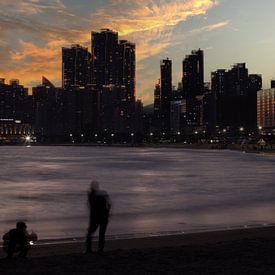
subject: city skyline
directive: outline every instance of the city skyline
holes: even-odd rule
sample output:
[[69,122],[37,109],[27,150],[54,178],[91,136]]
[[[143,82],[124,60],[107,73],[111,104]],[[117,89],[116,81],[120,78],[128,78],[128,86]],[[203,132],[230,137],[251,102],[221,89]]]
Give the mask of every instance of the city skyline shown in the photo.
[[109,28],[118,32],[120,37],[131,41],[137,45],[137,97],[142,99],[145,105],[153,102],[153,90],[160,76],[159,67],[159,61],[168,57],[173,61],[173,84],[177,85],[182,76],[182,60],[192,49],[201,48],[205,51],[205,81],[210,81],[211,72],[220,69],[229,69],[233,63],[245,62],[250,69],[251,73],[260,73],[263,77],[263,88],[268,88],[271,80],[275,75],[274,61],[275,57],[274,51],[275,41],[272,37],[270,26],[275,23],[272,15],[275,5],[273,1],[269,0],[262,4],[255,0],[249,1],[224,0],[218,1],[211,0],[161,1],[93,1],[92,4],[85,0],[80,1],[76,4],[68,0],[41,1],[1,1],[0,24],[1,41],[0,46],[0,76],[7,79],[18,78],[22,84],[31,87],[39,83],[43,74],[56,85],[61,86],[61,48],[76,44],[80,44],[90,49],[90,37],[91,31],[97,31],[103,28]]

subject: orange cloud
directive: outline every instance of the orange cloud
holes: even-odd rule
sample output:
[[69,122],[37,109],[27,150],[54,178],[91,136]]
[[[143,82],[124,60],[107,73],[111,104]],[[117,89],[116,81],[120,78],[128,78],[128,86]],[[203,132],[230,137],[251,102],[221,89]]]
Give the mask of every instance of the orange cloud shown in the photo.
[[42,74],[46,76],[50,79],[59,84],[61,77],[61,47],[64,43],[64,40],[55,41],[57,40],[48,42],[46,46],[40,47],[31,42],[27,42],[20,40],[19,43],[21,47],[19,51],[11,51],[10,56],[14,68],[7,71],[0,71],[0,73],[8,79],[15,78],[22,80],[22,83],[28,86],[40,83]]
[[205,26],[201,28],[197,29],[191,31],[191,33],[198,33],[202,32],[213,31],[213,30],[227,26],[229,23],[228,19],[227,21],[220,22],[212,25]]
[[117,1],[113,1],[111,5],[92,14],[93,19],[97,22],[105,22],[105,25],[119,32],[120,35],[128,35],[135,32],[146,31],[154,29],[164,28],[168,26],[176,26],[180,21],[185,21],[188,17],[203,14],[215,5],[217,1],[211,0],[189,0],[185,1],[181,0],[165,1],[159,1],[141,0],[129,1],[124,1],[124,12],[118,4],[117,6]]
[[45,12],[45,11],[54,10],[60,11],[65,9],[65,6],[61,0],[50,0],[46,2],[42,0],[23,0],[25,1],[19,0],[11,0],[13,1],[7,0],[1,0],[1,6],[3,6],[6,13],[10,13],[14,14],[15,13],[29,16]]

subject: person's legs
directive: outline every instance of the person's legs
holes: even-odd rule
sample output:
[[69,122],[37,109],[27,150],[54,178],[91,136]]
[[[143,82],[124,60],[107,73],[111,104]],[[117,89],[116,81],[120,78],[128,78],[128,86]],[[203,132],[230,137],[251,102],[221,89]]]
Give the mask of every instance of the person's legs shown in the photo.
[[13,254],[15,251],[16,246],[16,242],[11,241],[10,240],[8,244],[7,253],[8,253],[7,258],[12,258]]
[[84,252],[88,253],[92,252],[92,238],[91,240],[92,235],[96,230],[98,227],[98,223],[90,223],[87,234],[86,239],[86,251]]
[[105,243],[105,234],[108,223],[108,218],[107,220],[101,221],[99,229],[99,236],[98,251],[101,252],[103,251]]
[[21,243],[20,244],[20,252],[18,256],[21,257],[25,258],[27,255],[28,251],[30,248],[30,246],[28,242],[23,242]]

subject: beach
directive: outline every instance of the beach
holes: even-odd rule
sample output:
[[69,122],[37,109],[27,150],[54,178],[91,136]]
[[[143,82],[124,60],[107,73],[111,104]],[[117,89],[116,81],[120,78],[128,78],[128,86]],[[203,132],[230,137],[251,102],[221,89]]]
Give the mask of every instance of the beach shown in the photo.
[[112,274],[275,274],[275,227],[268,227],[235,229],[233,230],[217,231],[154,237],[118,240],[108,240],[106,243],[106,248],[103,255],[96,253],[96,240],[94,243],[95,249],[95,253],[83,255],[84,245],[82,242],[41,245],[36,245],[32,247],[27,259],[20,259],[16,258],[9,260],[3,258],[4,254],[1,251],[0,274]]

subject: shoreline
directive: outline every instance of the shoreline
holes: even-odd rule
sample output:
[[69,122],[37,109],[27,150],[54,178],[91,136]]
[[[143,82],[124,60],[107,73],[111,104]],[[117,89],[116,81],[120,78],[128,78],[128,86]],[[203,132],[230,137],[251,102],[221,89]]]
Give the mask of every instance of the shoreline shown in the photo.
[[[258,224],[236,225],[226,226],[212,227],[201,229],[189,229],[177,231],[159,231],[143,233],[142,232],[136,233],[127,233],[112,235],[107,234],[105,237],[106,242],[119,241],[135,240],[140,239],[161,238],[163,237],[167,238],[177,236],[188,236],[196,234],[204,234],[218,232],[229,232],[245,230],[259,230],[267,228],[275,228],[275,223],[262,224]],[[63,238],[46,238],[40,239],[35,243],[34,247],[40,246],[55,245],[73,244],[84,243],[85,239],[85,234],[81,236],[74,236]],[[93,239],[97,242],[97,238],[98,230],[94,235]],[[3,246],[2,240],[0,240],[0,256],[1,254],[1,250]]]
[[[1,251],[0,270],[0,274],[62,274],[151,274],[274,274],[275,268],[275,225],[270,227],[239,229],[168,236],[164,236],[123,240],[107,240],[106,245],[106,249],[103,255],[95,253],[84,255],[84,243],[40,246],[36,246],[32,247],[27,260],[13,259],[9,260],[3,259],[3,254]],[[94,251],[98,242],[94,242]]]
[[[266,228],[275,228],[275,223],[268,224],[256,224],[238,225],[226,226],[212,227],[201,229],[188,229],[180,231],[161,231],[142,233],[143,232],[137,233],[127,233],[112,235],[107,234],[105,237],[106,241],[121,241],[141,239],[159,238],[164,237],[183,236],[187,236],[195,234],[202,234],[218,232],[229,232],[243,230],[260,230]],[[35,246],[58,245],[68,244],[83,243],[85,240],[85,234],[81,236],[75,236],[63,238],[54,238],[52,239],[48,238],[40,239],[36,242]],[[96,242],[97,239],[97,231],[94,238]],[[2,247],[2,241],[0,241],[0,250]]]
[[[114,238],[106,238],[106,242],[105,251],[113,251],[119,249],[125,250],[132,249],[160,248],[173,246],[171,247],[187,245],[210,244],[218,242],[231,241],[246,239],[266,238],[275,239],[275,225],[269,225],[271,226],[251,227],[236,228],[230,229],[204,231],[176,234],[157,235],[123,238],[116,239]],[[40,256],[44,253],[47,253],[48,248],[59,248],[59,252],[69,254],[76,250],[81,253],[83,250],[85,245],[84,238],[78,241],[50,243],[38,243],[31,248],[34,250],[33,256],[37,255],[38,250],[44,250]],[[97,242],[98,244],[98,233],[97,231],[93,238],[93,247],[96,252]],[[71,246],[72,251],[66,250]]]
[[[106,235],[106,240],[105,251],[125,250],[132,249],[160,248],[167,247],[174,247],[186,245],[211,244],[213,243],[239,240],[244,239],[269,238],[275,240],[275,225],[268,225],[270,226],[252,227],[243,227],[224,229],[220,229],[208,231],[201,231],[195,232],[160,235],[151,233],[153,234],[150,236],[140,236],[125,238],[109,238]],[[40,240],[34,245],[32,245],[29,255],[31,257],[51,256],[53,251],[55,255],[59,255],[77,253],[82,253],[85,246],[85,238],[84,237],[77,239],[73,238],[53,240]],[[93,249],[95,252],[98,242],[98,232],[96,232],[93,238]],[[4,253],[0,249],[0,259],[4,257]]]

